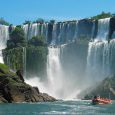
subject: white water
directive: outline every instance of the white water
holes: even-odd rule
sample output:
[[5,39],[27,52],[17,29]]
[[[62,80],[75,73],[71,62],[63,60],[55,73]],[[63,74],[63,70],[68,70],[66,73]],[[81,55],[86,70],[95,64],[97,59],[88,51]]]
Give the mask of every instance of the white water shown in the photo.
[[47,42],[48,32],[48,24],[46,23],[41,24],[39,23],[34,23],[32,24],[27,24],[22,26],[23,30],[24,30],[25,36],[28,40],[32,39],[33,36],[38,36],[43,35],[45,38]]
[[110,23],[110,18],[104,18],[106,19],[102,19],[98,20],[98,32],[96,38],[96,40],[103,41],[108,40],[109,35],[108,37],[109,33]]
[[[51,44],[54,45],[58,44],[69,43],[73,41],[77,38],[77,32],[78,28],[77,24],[78,26],[78,21],[74,21],[76,22],[70,22],[54,23],[53,26],[52,35],[52,39]],[[48,39],[50,39],[48,35],[48,31],[52,31],[47,29],[50,27],[48,27],[48,23],[44,23],[42,24],[38,23],[34,23],[32,24],[27,24],[22,26],[23,29],[25,33],[25,37],[29,40],[30,39],[34,36],[40,36],[40,35],[44,36],[46,41],[48,41]]]
[[100,19],[98,22],[98,32],[96,37],[94,41],[95,42],[89,42],[88,54],[87,59],[87,66],[88,78],[93,81],[99,81],[103,79],[109,75],[111,74],[110,67],[110,51],[111,43],[113,43],[111,40],[110,45],[107,40],[108,40],[109,30],[110,22],[110,18],[106,18],[108,19]]
[[68,43],[69,43],[75,40],[77,37],[78,22],[79,21],[74,21],[76,22],[70,22],[56,23],[53,24],[52,39],[51,45],[61,44]]
[[61,97],[61,96],[63,92],[62,89],[63,91],[63,83],[64,81],[63,76],[64,74],[61,66],[60,57],[60,48],[48,48],[49,53],[47,59],[47,74],[48,78],[49,90],[51,94],[57,97],[57,96],[60,97]]
[[50,46],[48,49],[49,53],[47,59],[47,73],[48,83],[47,90],[48,88],[48,93],[57,98],[62,99],[72,99],[76,97],[77,95],[81,90],[83,88],[78,80],[79,79],[77,75],[78,74],[72,73],[72,76],[69,72],[68,74],[68,71],[63,68],[61,60],[61,56],[63,51],[62,51],[64,47],[65,46],[60,46],[62,47],[53,48],[55,47],[50,48]]
[[[98,25],[98,30],[97,35],[94,41],[89,43],[88,53],[87,60],[87,75],[88,75],[87,79],[89,82],[90,80],[89,85],[94,84],[94,82],[96,82],[102,80],[106,77],[111,74],[111,71],[114,64],[112,63],[115,58],[115,52],[114,54],[115,48],[114,49],[115,41],[113,40],[110,41],[110,43],[108,43],[109,28],[110,24],[110,20],[108,17],[107,19],[103,19],[99,20]],[[47,59],[47,76],[48,82],[46,83],[45,81],[44,83],[38,80],[38,82],[37,83],[39,88],[57,98],[65,99],[68,98],[74,98],[82,89],[82,84],[79,85],[77,82],[82,83],[77,78],[83,76],[77,76],[76,74],[76,77],[72,78],[72,76],[67,76],[68,72],[63,69],[61,61],[61,48],[56,48],[52,47],[52,48],[49,47],[48,49],[49,53]],[[76,26],[76,30],[73,35],[73,33],[71,33],[71,25],[67,23],[62,23],[58,25],[56,24],[53,25],[53,36],[52,45],[55,45],[57,42],[66,38],[66,39],[67,41],[72,40],[77,37],[77,23]],[[85,83],[88,87],[87,82],[87,81],[85,81]],[[37,78],[34,79],[37,81]],[[35,83],[34,81],[33,85]],[[93,29],[95,28],[94,26]],[[68,38],[71,37],[73,38]]]
[[23,49],[23,71],[24,75],[23,73],[25,79],[27,77],[26,74],[27,73],[26,68],[26,57],[27,59],[26,52],[26,47],[22,47]]
[[6,48],[6,44],[8,39],[9,39],[9,33],[8,29],[9,27],[8,26],[0,25],[0,63],[4,63],[2,54],[2,50]]
[[79,84],[82,82],[77,80],[79,79],[77,75],[78,74],[73,73],[69,73],[68,71],[63,68],[61,60],[61,56],[63,52],[63,48],[67,45],[63,45],[61,46],[56,48],[52,47],[53,48],[49,47],[48,46],[48,50],[49,52],[47,58],[47,79],[42,81],[37,77],[32,78],[28,79],[26,79],[26,82],[33,86],[39,86],[37,87],[41,90],[39,91],[45,92],[58,99],[71,99],[76,98],[77,94],[79,94],[82,88],[83,88],[82,84]]
[[57,98],[58,98],[62,99],[63,97],[62,98],[63,93],[62,95],[63,91],[63,81],[64,83],[63,75],[63,71],[61,66],[60,57],[60,48],[52,48],[54,47],[50,48],[50,46],[48,49],[49,53],[47,59],[47,74],[48,80],[47,82],[43,81],[40,81],[40,79],[36,77],[31,79],[26,80],[26,82],[32,85],[33,86],[35,85],[39,87],[39,89],[43,92],[45,92]]

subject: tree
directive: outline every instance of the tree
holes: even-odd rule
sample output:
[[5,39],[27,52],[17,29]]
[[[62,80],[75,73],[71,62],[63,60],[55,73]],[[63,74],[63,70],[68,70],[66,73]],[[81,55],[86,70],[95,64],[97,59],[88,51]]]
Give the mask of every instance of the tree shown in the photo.
[[34,36],[33,38],[28,41],[28,45],[41,46],[46,46],[45,40],[43,36]]
[[44,23],[44,20],[42,18],[38,18],[37,20],[32,23],[42,23],[40,24]]
[[27,20],[22,24],[26,25],[24,24],[31,24],[31,21]]
[[102,12],[102,13],[96,16],[91,17],[91,19],[97,20],[100,19],[112,17],[112,15],[109,11],[108,13]]
[[3,19],[5,18],[0,18],[0,24],[9,26],[9,23],[8,22]]
[[53,24],[55,23],[55,20],[51,19],[53,20],[50,20],[50,23]]
[[25,46],[26,44],[25,36],[24,31],[20,26],[17,26],[10,34],[10,40],[7,41],[7,48],[12,48],[21,46]]

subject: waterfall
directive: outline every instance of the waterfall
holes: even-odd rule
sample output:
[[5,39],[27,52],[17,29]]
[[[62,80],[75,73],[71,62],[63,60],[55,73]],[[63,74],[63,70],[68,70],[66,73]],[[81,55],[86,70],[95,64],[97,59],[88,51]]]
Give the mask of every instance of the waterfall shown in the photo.
[[23,74],[25,78],[27,77],[26,74],[27,73],[26,70],[26,57],[27,59],[26,52],[26,47],[22,47],[23,51]]
[[9,39],[9,27],[4,25],[0,25],[0,63],[5,63],[3,61],[2,50],[6,48],[6,44],[8,39]]
[[[75,21],[71,22],[57,22],[53,24],[53,29],[51,33],[52,33],[52,40],[50,44],[53,45],[57,45],[61,44],[70,43],[74,41],[76,39],[77,39],[78,21]],[[48,38],[48,23],[44,23],[42,24],[38,23],[34,23],[32,24],[27,24],[22,26],[23,29],[25,33],[25,35],[28,40],[32,38],[34,36],[40,36],[40,35],[44,36],[46,41],[49,42],[47,41],[51,38]]]
[[109,33],[110,22],[110,18],[104,18],[106,19],[102,19],[98,20],[98,30],[97,34],[96,39],[97,40],[101,41],[108,40],[109,35],[108,37]]
[[27,24],[22,26],[23,30],[24,30],[25,36],[27,39],[28,40],[29,40],[34,36],[40,36],[40,35],[44,36],[46,41],[47,41],[48,33],[48,23],[42,23],[44,24],[36,23],[30,23],[32,24]]
[[30,24],[26,24],[22,26],[23,29],[25,34],[26,40],[28,37],[29,25]]
[[48,79],[50,86],[49,87],[51,92],[50,93],[55,96],[59,95],[58,96],[61,97],[59,96],[62,92],[63,93],[62,91],[63,85],[63,71],[61,66],[60,57],[60,48],[52,48],[54,47],[50,48],[50,46],[48,49],[49,53],[47,59],[47,73]]
[[67,22],[55,23],[53,24],[52,39],[51,45],[53,45],[64,44],[73,42],[77,37],[77,27],[78,21],[75,21],[71,22]]
[[87,59],[87,72],[89,79],[91,79],[93,81],[99,81],[103,79],[111,74],[111,67],[110,69],[111,63],[110,65],[111,61],[111,50],[114,50],[112,49],[111,48],[111,44],[113,43],[112,40],[109,44],[107,40],[109,39],[108,37],[109,33],[110,19],[111,18],[107,18],[105,19],[100,19],[98,22],[98,30],[97,35],[94,41],[95,42],[89,42],[88,54]]
[[95,32],[95,28],[96,24],[94,20],[93,23],[93,25],[91,35],[91,39],[93,40]]
[[[48,82],[46,88],[47,86],[47,90],[45,90],[53,96],[60,99],[70,99],[75,98],[78,93],[83,87],[83,85],[81,85],[81,81],[78,80],[80,80],[79,75],[74,72],[74,67],[71,68],[71,70],[66,70],[64,66],[62,65],[63,63],[62,64],[63,58],[63,51],[66,49],[63,49],[67,46],[65,45],[63,45],[59,47],[49,47],[48,49],[49,53],[47,59],[47,76]],[[74,61],[73,64],[74,66]]]

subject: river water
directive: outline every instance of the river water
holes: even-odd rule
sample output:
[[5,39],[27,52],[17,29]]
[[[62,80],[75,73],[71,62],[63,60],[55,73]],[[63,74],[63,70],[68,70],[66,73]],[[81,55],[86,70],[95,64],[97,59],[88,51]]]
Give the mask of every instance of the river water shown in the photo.
[[6,104],[0,104],[0,115],[43,115],[41,114],[46,115],[56,115],[54,114],[58,115],[62,115],[64,114],[71,115],[115,115],[115,102],[111,103],[113,104],[103,105],[91,105],[91,101],[87,101],[83,100],[85,101],[77,100],[69,100],[67,101],[63,101],[51,102],[47,102],[31,103],[22,103]]

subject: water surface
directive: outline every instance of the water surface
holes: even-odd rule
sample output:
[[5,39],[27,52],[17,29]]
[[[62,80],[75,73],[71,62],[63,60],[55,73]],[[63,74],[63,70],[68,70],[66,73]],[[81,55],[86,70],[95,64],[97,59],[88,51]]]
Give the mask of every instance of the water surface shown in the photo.
[[74,101],[64,101],[50,102],[34,103],[25,103],[9,104],[0,104],[0,115],[35,115],[46,114],[44,115],[49,114],[49,115],[53,114],[57,114],[59,115],[66,114],[73,115],[71,114],[84,115],[96,115],[94,114],[103,115],[115,115],[115,102],[112,103],[114,104],[102,105],[90,105],[91,101],[78,101],[72,100]]

